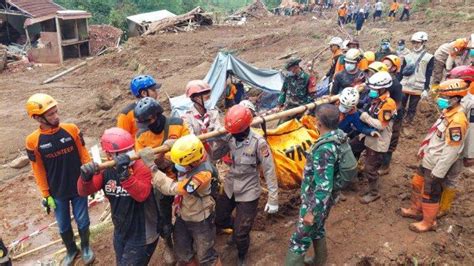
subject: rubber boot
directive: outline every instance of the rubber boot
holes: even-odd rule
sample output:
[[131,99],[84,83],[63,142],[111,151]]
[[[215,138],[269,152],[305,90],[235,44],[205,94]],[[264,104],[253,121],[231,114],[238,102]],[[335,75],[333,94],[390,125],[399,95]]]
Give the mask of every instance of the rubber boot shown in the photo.
[[304,266],[304,256],[295,253],[290,250],[288,250],[285,260],[285,266]]
[[243,254],[238,254],[238,260],[237,265],[240,266],[246,266],[246,254],[242,255]]
[[438,218],[445,216],[449,211],[454,200],[456,196],[457,191],[455,189],[451,188],[445,188],[442,193],[442,194],[440,202],[440,207],[438,212],[437,217]]
[[95,259],[95,255],[91,248],[90,247],[89,243],[90,233],[89,228],[85,228],[87,229],[79,230],[79,233],[81,241],[81,253],[82,259],[85,265],[88,265],[93,263]]
[[411,203],[410,207],[406,208],[400,208],[400,215],[403,217],[407,218],[411,218],[419,220],[421,220],[423,216],[422,213],[422,193],[424,182],[424,180],[422,176],[416,173],[415,173],[412,178],[412,184]]
[[386,175],[390,173],[390,165],[392,158],[393,153],[392,152],[388,152],[383,155],[383,159],[381,168],[377,171],[380,176]]
[[318,239],[313,241],[313,247],[315,256],[313,257],[309,257],[305,258],[304,263],[306,265],[311,265],[318,266],[325,265],[327,260],[327,249],[326,240],[327,239],[323,238],[322,239]]
[[375,201],[380,198],[380,194],[379,194],[377,181],[369,181],[369,192],[360,198],[360,203],[365,204],[371,203],[371,202]]
[[439,203],[422,203],[423,219],[422,221],[415,223],[410,224],[409,229],[415,232],[421,233],[429,231],[434,230],[436,226],[436,218],[440,205]]
[[74,240],[74,235],[72,229],[70,230],[60,234],[67,251],[66,255],[63,260],[61,265],[66,266],[74,265],[73,264],[75,259],[79,253],[79,251]]

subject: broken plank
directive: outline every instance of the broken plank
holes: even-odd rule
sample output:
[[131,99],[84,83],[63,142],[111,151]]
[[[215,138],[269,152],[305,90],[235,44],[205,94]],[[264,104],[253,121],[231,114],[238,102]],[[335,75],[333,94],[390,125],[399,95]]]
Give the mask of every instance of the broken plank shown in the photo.
[[52,77],[47,79],[48,80],[43,81],[42,84],[47,84],[69,73],[86,65],[87,63],[87,61],[84,61],[79,64],[72,67]]

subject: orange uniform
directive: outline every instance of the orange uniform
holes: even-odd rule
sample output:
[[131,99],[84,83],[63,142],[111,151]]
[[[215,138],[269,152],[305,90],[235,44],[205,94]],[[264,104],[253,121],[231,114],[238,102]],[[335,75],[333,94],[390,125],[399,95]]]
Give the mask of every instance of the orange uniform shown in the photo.
[[135,120],[134,113],[134,109],[136,105],[136,103],[132,103],[125,107],[118,116],[117,119],[117,127],[121,128],[128,132],[132,135],[134,139],[137,132],[138,132],[138,128]]
[[135,142],[135,146],[136,152],[146,147],[156,148],[162,145],[167,141],[176,140],[181,137],[189,134],[189,130],[181,118],[171,117],[173,118],[166,118],[166,122],[164,130],[160,134],[156,134],[149,130],[139,130],[136,135]]
[[80,165],[90,162],[90,157],[85,145],[82,135],[78,127],[73,124],[60,124],[57,128],[46,130],[40,128],[29,135],[26,139],[26,148],[28,156],[32,166],[34,177],[43,197],[51,196],[61,199],[65,199],[77,196],[78,194],[76,186],[80,173]]
[[393,2],[390,7],[390,11],[392,11],[396,12],[399,8],[400,4],[396,2]]
[[338,16],[341,17],[345,17],[347,15],[347,11],[348,12],[346,7],[342,7],[340,8],[339,8],[337,12],[338,12]]

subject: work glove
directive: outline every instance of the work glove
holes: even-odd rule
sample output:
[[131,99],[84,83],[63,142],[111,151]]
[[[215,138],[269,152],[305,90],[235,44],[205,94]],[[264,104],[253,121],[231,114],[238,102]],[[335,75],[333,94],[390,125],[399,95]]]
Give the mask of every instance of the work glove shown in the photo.
[[52,196],[48,196],[48,197],[43,198],[42,203],[42,205],[47,213],[48,214],[50,214],[51,209],[55,210],[56,209],[56,205],[53,197]]
[[117,156],[116,156],[114,160],[116,164],[115,168],[118,174],[121,181],[124,181],[128,179],[130,175],[129,169],[130,161],[131,163],[130,157],[126,154],[121,154]]
[[138,152],[139,157],[141,158],[143,162],[147,167],[152,168],[155,163],[155,155],[152,148],[148,147],[146,147]]
[[421,96],[421,99],[424,99],[428,97],[429,95],[428,91],[427,90],[423,90],[423,91],[420,96]]
[[381,137],[381,134],[377,131],[372,131],[370,134],[371,136],[377,138]]
[[87,182],[91,181],[95,173],[96,174],[99,170],[99,165],[96,163],[94,162],[90,162],[85,164],[80,167],[81,177],[83,181]]
[[274,214],[277,213],[279,208],[278,204],[272,204],[267,202],[267,204],[265,206],[264,211],[270,214]]

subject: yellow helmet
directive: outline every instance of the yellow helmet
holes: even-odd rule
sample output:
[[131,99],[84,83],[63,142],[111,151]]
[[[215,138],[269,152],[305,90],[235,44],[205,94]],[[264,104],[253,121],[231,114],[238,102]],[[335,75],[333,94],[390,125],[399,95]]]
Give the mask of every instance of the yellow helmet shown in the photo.
[[26,109],[29,116],[32,117],[35,115],[41,115],[43,114],[53,107],[57,105],[57,101],[49,95],[48,94],[40,93],[36,93],[29,98],[26,104]]
[[371,51],[367,51],[363,53],[364,57],[369,63],[370,64],[375,61],[375,53]]
[[388,67],[384,63],[377,61],[376,61],[372,63],[368,66],[368,69],[376,73],[383,71],[388,72]]
[[170,154],[172,162],[179,165],[183,166],[187,166],[195,162],[200,161],[204,157],[205,151],[204,146],[200,139],[196,135],[190,134],[192,135],[187,135],[180,138],[174,143],[171,149]]

